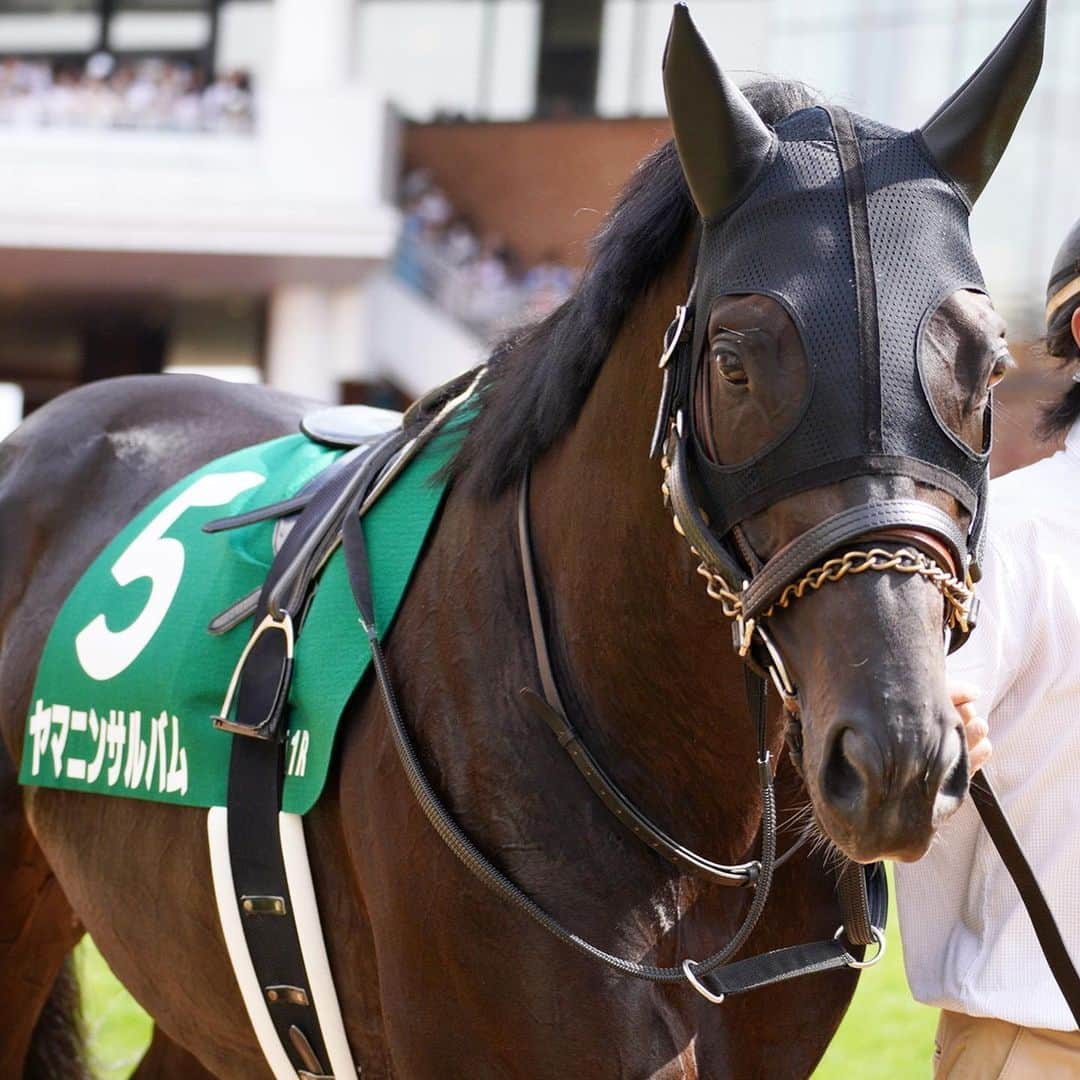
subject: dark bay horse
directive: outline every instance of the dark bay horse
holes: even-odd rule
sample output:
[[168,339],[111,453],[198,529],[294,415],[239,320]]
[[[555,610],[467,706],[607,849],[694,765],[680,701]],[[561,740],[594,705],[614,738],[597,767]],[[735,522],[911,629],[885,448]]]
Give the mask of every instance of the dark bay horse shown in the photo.
[[[658,344],[692,277],[699,218],[673,145],[644,162],[597,239],[591,266],[568,304],[500,349],[490,367],[481,412],[457,461],[445,507],[388,640],[389,662],[403,710],[435,788],[474,842],[561,921],[611,952],[664,964],[708,954],[734,933],[752,897],[681,873],[615,825],[517,692],[538,682],[514,531],[517,484],[530,468],[533,538],[560,686],[589,746],[624,789],[680,841],[719,860],[738,861],[754,852],[761,808],[740,662],[717,604],[704,595],[695,559],[672,525],[648,451],[659,391]],[[63,599],[104,544],[157,494],[208,460],[294,430],[306,404],[273,391],[172,376],[107,382],[80,389],[37,412],[0,449],[0,963],[6,990],[0,1012],[0,1075],[17,1076],[67,953],[85,929],[164,1036],[143,1075],[262,1077],[267,1073],[228,964],[212,893],[204,813],[172,806],[14,786],[31,688],[45,638]],[[683,986],[660,986],[623,977],[566,948],[470,878],[426,822],[400,770],[379,698],[365,682],[352,701],[328,789],[306,821],[316,888],[353,1056],[368,1077],[806,1077],[830,1041],[856,985],[852,970],[795,981],[712,1005]],[[799,688],[806,784],[782,756],[777,791],[788,816],[810,803],[821,831],[857,860],[917,857],[966,789],[966,754],[944,683],[941,594],[920,577],[865,572],[811,593],[773,619],[775,636]],[[769,295],[722,295],[707,313],[720,334],[754,335],[746,349],[728,348],[709,371],[698,409],[721,456],[740,460],[784,431],[813,378],[802,340],[786,309]],[[988,387],[999,375],[1003,326],[982,293],[961,288],[943,301],[926,328],[924,376],[938,413],[966,446],[980,448]],[[832,936],[838,922],[833,877],[821,853],[793,859],[778,870],[773,899],[749,942],[752,952]],[[744,523],[748,543],[767,556],[833,512],[881,498],[885,480],[860,476],[784,498]],[[800,85],[768,81],[747,92],[766,125],[819,103]],[[903,490],[966,522],[958,502],[911,478]],[[774,708],[768,734],[774,756],[781,753],[784,721]],[[738,409],[721,409],[729,385],[751,387]],[[54,1026],[44,1025],[30,1060],[37,1061]]]

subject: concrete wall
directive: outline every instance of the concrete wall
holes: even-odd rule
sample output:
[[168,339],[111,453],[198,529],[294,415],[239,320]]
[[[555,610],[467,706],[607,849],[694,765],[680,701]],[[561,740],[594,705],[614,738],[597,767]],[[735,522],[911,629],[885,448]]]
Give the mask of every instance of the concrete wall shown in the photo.
[[[369,333],[367,352],[370,367],[362,374],[371,379],[385,378],[409,394],[417,396],[484,361],[488,351],[480,340],[418,293],[386,273],[380,272],[373,277],[368,289]],[[347,372],[350,377],[358,377],[356,372]]]
[[523,258],[534,262],[550,251],[574,265],[585,264],[588,241],[640,159],[670,136],[668,121],[636,119],[614,121],[583,119],[521,123],[406,125],[403,132],[406,167],[427,167],[459,211],[471,216],[481,233],[500,233]]
[[[384,161],[397,141],[384,104],[361,89],[323,95],[322,109],[314,118],[298,105],[300,92],[264,93],[265,121],[256,137],[208,136],[164,133],[0,130],[0,249],[128,253],[131,259],[155,253],[254,257],[277,261],[283,277],[292,274],[282,263],[290,258],[324,259],[328,276],[343,262],[384,258],[392,247],[397,215],[385,200]],[[0,283],[12,277],[26,286],[29,266],[17,265],[9,256],[0,267]],[[342,123],[348,123],[353,135],[346,143],[337,136]],[[63,269],[59,261],[42,269],[48,275]]]
[[[348,53],[349,76],[378,90],[409,116],[423,120],[440,113],[460,113],[471,118],[518,119],[531,115],[535,107],[540,8],[537,0],[353,0],[350,25],[341,40]],[[273,11],[269,0],[224,3],[221,11],[219,65],[224,69],[238,67],[253,71],[257,81],[268,69],[274,47]]]
[[534,112],[540,9],[538,0],[377,0],[360,0],[356,10],[353,51],[355,77],[368,85],[377,87],[411,118],[426,119],[439,112],[489,118],[524,118]]

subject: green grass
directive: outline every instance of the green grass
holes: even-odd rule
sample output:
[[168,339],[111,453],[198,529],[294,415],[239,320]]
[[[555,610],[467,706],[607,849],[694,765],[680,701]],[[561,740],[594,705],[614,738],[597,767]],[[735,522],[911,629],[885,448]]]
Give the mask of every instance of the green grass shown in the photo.
[[126,1080],[149,1044],[152,1030],[152,1021],[117,980],[87,934],[76,950],[75,961],[81,988],[83,1011],[91,1064],[95,1076],[102,1080]]
[[[936,1011],[914,1003],[907,990],[895,917],[888,933],[887,953],[880,965],[864,972],[853,1003],[835,1039],[814,1076],[815,1080],[909,1080],[929,1076]],[[88,937],[76,952],[93,1065],[100,1080],[125,1080],[150,1039],[151,1021],[116,980]]]
[[886,954],[880,964],[863,972],[855,997],[834,1040],[814,1075],[815,1080],[915,1080],[930,1076],[934,1034],[938,1015],[937,1010],[918,1004],[910,997],[904,973],[895,905],[891,905]]

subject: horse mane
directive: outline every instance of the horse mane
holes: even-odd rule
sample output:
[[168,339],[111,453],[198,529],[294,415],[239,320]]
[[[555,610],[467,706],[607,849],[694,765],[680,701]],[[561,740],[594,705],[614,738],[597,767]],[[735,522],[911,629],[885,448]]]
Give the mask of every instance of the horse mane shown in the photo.
[[[494,498],[521,480],[533,463],[571,429],[628,314],[681,251],[691,230],[699,227],[699,217],[689,192],[673,141],[669,141],[643,159],[590,244],[589,263],[572,295],[548,316],[509,335],[494,348],[478,392],[478,410],[462,446],[446,470],[449,477],[480,498]],[[820,95],[798,81],[764,78],[749,83],[742,90],[763,121],[772,126],[795,111],[824,103]]]

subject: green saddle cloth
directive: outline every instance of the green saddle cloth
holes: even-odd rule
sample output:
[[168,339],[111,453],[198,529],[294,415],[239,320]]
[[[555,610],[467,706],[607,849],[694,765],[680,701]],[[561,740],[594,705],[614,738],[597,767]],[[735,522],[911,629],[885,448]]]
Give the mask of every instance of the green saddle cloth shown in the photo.
[[[297,434],[232,453],[197,470],[153,501],[104,549],[68,596],[49,634],[32,694],[20,773],[20,783],[204,807],[225,805],[232,735],[211,726],[251,630],[251,619],[219,637],[207,633],[208,623],[230,603],[261,586],[273,558],[273,521],[210,535],[201,530],[206,522],[290,497],[342,454]],[[303,814],[315,804],[326,780],[340,716],[371,661],[366,637],[360,627],[340,547],[323,569],[296,648],[285,759],[283,810]],[[378,626],[384,634],[393,620],[445,491],[438,473],[460,443],[463,427],[452,421],[397,477],[364,518]]]

